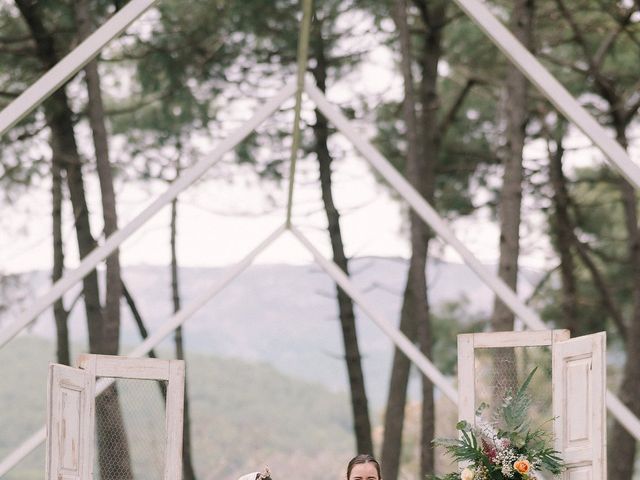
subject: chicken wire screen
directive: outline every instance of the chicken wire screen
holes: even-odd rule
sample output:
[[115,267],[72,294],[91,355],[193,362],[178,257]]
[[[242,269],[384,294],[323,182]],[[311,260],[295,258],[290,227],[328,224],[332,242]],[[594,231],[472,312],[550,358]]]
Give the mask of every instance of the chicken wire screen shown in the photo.
[[165,400],[167,382],[161,381],[117,378],[113,385],[96,398],[95,411],[95,436],[94,479],[99,480],[163,480],[165,464],[165,446],[167,442]]
[[552,383],[551,379],[552,363],[551,347],[534,346],[536,347],[485,348],[474,348],[475,376],[475,408],[482,411],[482,418],[489,421],[493,419],[495,410],[502,404],[507,396],[511,396],[523,383],[532,370],[537,367],[536,371],[527,390],[530,397],[529,415],[533,425],[541,425],[545,430],[552,431]]

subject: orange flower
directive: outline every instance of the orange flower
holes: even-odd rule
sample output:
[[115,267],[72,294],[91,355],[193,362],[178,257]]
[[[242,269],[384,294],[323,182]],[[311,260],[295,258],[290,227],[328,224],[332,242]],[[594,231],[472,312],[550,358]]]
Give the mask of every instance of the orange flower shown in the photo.
[[521,474],[528,474],[531,469],[531,465],[528,460],[524,459],[520,459],[515,462],[513,466],[515,470]]

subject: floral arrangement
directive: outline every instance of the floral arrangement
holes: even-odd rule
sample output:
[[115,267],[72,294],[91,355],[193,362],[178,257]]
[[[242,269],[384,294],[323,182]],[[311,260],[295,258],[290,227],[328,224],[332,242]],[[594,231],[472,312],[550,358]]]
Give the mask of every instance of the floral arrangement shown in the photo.
[[533,429],[527,412],[531,402],[527,389],[537,368],[531,372],[522,385],[512,396],[507,396],[497,411],[492,422],[483,421],[480,416],[486,405],[482,405],[476,413],[476,426],[472,427],[468,422],[462,421],[455,426],[460,433],[460,439],[438,439],[433,442],[441,446],[457,461],[467,465],[461,472],[448,474],[443,477],[431,477],[431,480],[531,480],[538,478],[535,472],[546,471],[554,475],[561,473],[563,469],[563,462],[558,452],[549,446],[552,442],[549,433],[539,426]]

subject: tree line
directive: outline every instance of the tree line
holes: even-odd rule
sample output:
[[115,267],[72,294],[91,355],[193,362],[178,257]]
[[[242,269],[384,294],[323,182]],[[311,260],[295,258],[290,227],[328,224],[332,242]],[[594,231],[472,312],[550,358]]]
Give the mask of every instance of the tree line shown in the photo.
[[[607,329],[611,348],[625,359],[616,376],[621,400],[640,416],[640,236],[635,187],[599,161],[603,156],[575,143],[576,132],[458,8],[448,0],[314,0],[308,70],[323,92],[370,60],[351,30],[364,18],[367,37],[392,52],[396,64],[393,74],[402,85],[402,99],[357,97],[346,109],[351,117],[373,119],[375,145],[402,172],[417,191],[443,215],[455,221],[488,210],[500,228],[498,274],[513,290],[518,288],[519,263],[527,231],[542,225],[551,265],[529,300],[551,327],[569,328],[574,336]],[[64,233],[62,210],[69,204],[73,212],[75,242],[81,259],[118,228],[117,182],[172,181],[201,155],[193,142],[198,135],[212,136],[222,126],[224,105],[241,96],[265,97],[295,72],[300,5],[294,0],[200,1],[161,0],[140,26],[129,30],[1,140],[0,178],[5,206],[37,185],[51,186],[52,281],[60,279],[65,271],[64,245],[73,241]],[[628,151],[636,148],[640,102],[640,3],[636,1],[573,0],[491,0],[491,9]],[[0,3],[0,105],[4,106],[118,10],[124,2],[99,0],[17,0]],[[403,429],[411,364],[400,351],[394,351],[381,445],[374,445],[352,299],[336,285],[336,298],[351,396],[355,451],[379,452],[385,480],[398,480],[402,463]],[[83,279],[81,298],[54,303],[58,362],[70,364],[68,321],[70,309],[84,305],[91,353],[118,354],[121,299],[133,313],[143,338],[147,330],[123,279],[117,250],[106,260],[106,293],[102,301],[96,271]],[[415,213],[408,211],[405,220],[410,253],[399,320],[400,329],[430,358],[442,332],[430,305],[427,258],[434,254],[434,234]],[[316,166],[334,261],[349,275],[349,263],[340,227],[342,219],[333,197],[332,171],[345,154],[332,146],[333,127],[317,109],[314,120],[306,125],[303,137],[304,160]],[[286,154],[280,142],[289,128],[282,113],[275,127],[249,137],[234,153],[237,164],[249,164],[264,182],[280,182],[286,175]],[[121,418],[116,387],[105,393],[108,407],[97,417],[98,438],[118,438],[118,464],[99,455],[100,477],[132,478],[125,437],[114,418]],[[610,430],[609,476],[618,480],[631,480],[637,449],[635,440],[615,421]],[[434,386],[423,377],[419,476],[434,473]],[[174,312],[181,308],[177,244],[179,199],[171,204],[170,253],[171,287]],[[100,186],[102,231],[92,229],[85,185],[94,175]],[[513,330],[514,314],[497,298],[487,322],[492,330]],[[187,395],[184,447],[185,480],[198,478],[191,459]],[[185,358],[180,328],[175,333],[175,357]],[[543,152],[534,158],[525,151]]]

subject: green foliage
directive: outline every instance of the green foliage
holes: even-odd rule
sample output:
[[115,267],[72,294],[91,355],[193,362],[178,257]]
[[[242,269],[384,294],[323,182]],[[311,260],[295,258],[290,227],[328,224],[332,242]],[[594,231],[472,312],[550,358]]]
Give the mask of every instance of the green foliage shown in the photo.
[[[528,471],[523,473],[516,468],[516,462],[525,461],[530,471],[545,470],[555,475],[563,471],[563,462],[558,452],[549,446],[552,442],[548,432],[539,427],[532,428],[529,413],[531,401],[528,390],[537,368],[534,368],[521,385],[511,396],[506,397],[503,403],[496,411],[495,417],[490,424],[481,418],[482,405],[476,415],[476,427],[463,420],[455,426],[460,433],[459,439],[436,439],[433,444],[444,447],[447,453],[457,461],[467,463],[472,471],[483,475],[476,478],[486,478],[491,480],[518,479],[526,479],[531,478]],[[458,474],[450,474],[444,477],[432,477],[433,480],[446,480],[450,478],[460,478]]]
[[445,447],[448,453],[458,460],[479,463],[483,463],[483,455],[481,447],[473,430],[468,422],[462,421],[456,425],[456,429],[460,432],[461,438],[458,440],[436,440],[437,444]]
[[[616,175],[608,168],[579,168],[572,174],[568,187],[572,201],[570,214],[576,228],[576,233],[587,253],[600,273],[615,303],[625,318],[629,318],[633,307],[632,283],[633,273],[628,257],[628,248],[623,205]],[[602,295],[594,281],[592,274],[574,249],[574,273],[576,281],[577,293],[576,303],[579,322],[572,334],[576,336],[607,330],[610,345],[620,345],[624,342],[608,308],[602,303]],[[556,322],[563,327],[562,292],[558,282],[549,282],[537,297],[536,303],[545,319]]]
[[530,427],[530,420],[528,416],[528,410],[532,400],[526,392],[537,369],[537,366],[531,372],[513,396],[505,400],[501,406],[497,411],[498,418],[502,419],[504,423],[504,430],[512,433],[512,441],[518,446],[524,445],[526,439],[522,436],[527,434]]
[[[482,124],[464,117],[465,111],[460,114],[465,120],[453,123],[445,136],[441,139],[443,143],[436,165],[436,178],[435,203],[438,210],[443,213],[455,216],[469,214],[474,210],[471,183],[482,169],[483,164],[488,159],[495,161],[489,152],[484,132],[477,128]],[[406,169],[406,142],[404,138],[405,127],[400,115],[401,105],[394,102],[380,104],[376,110],[376,122],[377,128],[374,143],[376,147],[399,171],[404,173]],[[391,195],[397,195],[393,190]],[[464,134],[459,133],[464,130]]]
[[[42,153],[42,148],[45,143],[39,137],[44,124],[43,117],[32,113],[0,139],[0,201],[5,201],[10,204],[19,196],[29,191],[29,187],[40,182],[49,175],[50,168]],[[17,7],[4,1],[0,6],[0,29],[2,33],[0,40],[0,109],[3,109],[42,74],[42,67],[35,54],[35,49],[32,44],[25,23],[21,21]]]
[[[639,62],[630,60],[640,56],[640,46],[636,38],[640,32],[640,23],[634,19],[634,6],[623,2],[603,2],[596,0],[578,0],[564,3],[564,9],[559,9],[555,2],[543,2],[537,5],[537,18],[539,49],[545,53],[541,58],[559,79],[603,124],[615,127],[615,134],[623,143],[638,120],[637,101],[637,80],[640,74]],[[600,276],[600,280],[609,293],[605,295],[581,256],[572,246],[576,292],[574,299],[565,298],[557,282],[551,282],[540,294],[537,302],[545,318],[563,325],[562,301],[570,301],[575,306],[576,316],[581,320],[573,325],[573,336],[606,330],[611,344],[623,349],[626,339],[602,297],[609,297],[628,326],[633,310],[632,277],[624,210],[620,193],[619,176],[609,168],[591,166],[571,169],[571,164],[568,160],[564,165],[568,181],[571,220],[576,227],[576,235]],[[562,123],[557,119],[551,128],[557,128]],[[552,239],[556,231],[551,228]],[[578,153],[583,157],[592,154]],[[594,159],[602,156],[595,153]]]
[[470,303],[465,297],[457,301],[447,302],[436,307],[431,313],[431,322],[433,335],[432,355],[433,361],[439,370],[446,375],[455,376],[457,368],[457,335],[461,333],[473,333],[482,331],[486,322],[483,315],[475,314],[470,311]]
[[[443,46],[437,83],[438,105],[436,126],[438,133],[436,140],[439,148],[437,158],[423,160],[435,164],[435,206],[441,214],[453,217],[470,214],[475,211],[477,188],[486,186],[486,177],[494,174],[492,167],[498,163],[495,148],[499,143],[496,110],[497,101],[496,86],[486,79],[491,75],[495,75],[497,69],[495,48],[475,25],[464,17],[450,14],[443,38]],[[406,172],[406,128],[402,116],[402,104],[396,101],[379,103],[375,111],[377,128],[374,143],[384,156],[401,172]],[[414,20],[421,28],[416,27],[414,61],[418,64],[424,54],[420,44],[425,34],[420,20]],[[416,78],[415,92],[420,92],[420,79]],[[418,117],[425,107],[417,104]],[[393,49],[398,49],[396,42],[390,44]]]

